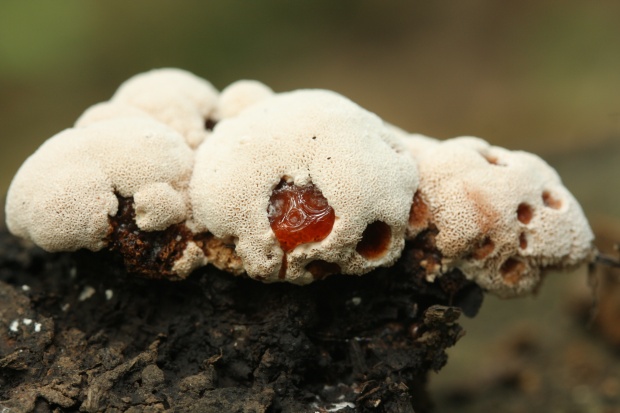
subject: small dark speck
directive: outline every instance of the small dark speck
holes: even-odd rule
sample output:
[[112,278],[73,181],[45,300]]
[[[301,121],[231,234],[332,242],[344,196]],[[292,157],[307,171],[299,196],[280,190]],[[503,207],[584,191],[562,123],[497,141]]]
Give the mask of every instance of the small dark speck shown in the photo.
[[211,119],[206,119],[205,122],[205,129],[209,130],[207,131],[212,131],[214,128],[217,122]]
[[316,138],[316,136],[313,136],[312,139],[315,140]]
[[331,160],[331,157],[328,157],[327,160]]

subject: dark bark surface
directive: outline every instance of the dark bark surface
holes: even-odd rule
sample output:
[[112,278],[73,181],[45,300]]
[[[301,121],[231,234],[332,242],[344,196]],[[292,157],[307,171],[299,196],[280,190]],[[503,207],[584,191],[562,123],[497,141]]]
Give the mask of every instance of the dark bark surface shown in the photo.
[[1,231],[0,236],[0,411],[4,413],[31,412],[269,412],[427,412],[433,406],[426,391],[427,375],[447,363],[445,349],[453,345],[464,332],[456,322],[462,309],[474,314],[483,299],[480,291],[455,273],[432,285],[424,281],[414,259],[415,249],[409,244],[400,261],[391,269],[380,269],[361,277],[334,276],[306,287],[283,284],[266,284],[224,273],[211,267],[197,272],[186,280],[175,282],[139,278],[125,273],[119,258],[109,253],[46,254]]

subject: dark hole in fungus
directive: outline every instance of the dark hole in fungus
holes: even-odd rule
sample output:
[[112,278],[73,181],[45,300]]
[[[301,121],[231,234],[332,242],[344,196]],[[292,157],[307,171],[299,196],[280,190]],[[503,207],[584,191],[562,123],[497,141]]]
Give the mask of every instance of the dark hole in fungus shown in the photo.
[[212,131],[217,123],[215,120],[209,118],[205,120],[205,129],[209,131]]
[[370,260],[379,259],[387,253],[391,240],[391,227],[382,221],[376,221],[367,226],[362,235],[362,238],[355,250],[363,257]]
[[332,263],[322,260],[315,260],[307,264],[305,268],[310,272],[315,280],[319,280],[324,278],[330,275],[337,274],[341,273],[341,269],[338,264]]
[[410,227],[415,228],[425,228],[430,220],[430,211],[428,205],[424,201],[422,196],[418,190],[414,195],[413,202],[410,209],[409,218],[408,222]]
[[311,184],[304,187],[300,187],[282,180],[272,193],[267,211],[270,225],[284,252],[289,252],[299,245],[306,243],[321,241],[329,235],[335,221],[335,214],[333,208],[329,205],[327,200],[322,194],[320,190]]
[[533,216],[533,210],[531,206],[526,203],[522,203],[518,205],[517,212],[517,217],[520,222],[524,224],[529,224]]
[[479,260],[483,259],[490,255],[494,251],[495,245],[493,241],[489,237],[485,237],[484,239],[477,247],[472,253],[472,258]]
[[528,245],[527,238],[525,233],[521,233],[519,237],[519,247],[522,249],[526,249]]
[[506,260],[502,265],[500,269],[500,272],[505,283],[509,285],[514,285],[518,283],[521,279],[523,275],[523,271],[525,270],[525,263],[518,259],[511,257]]
[[548,191],[544,191],[542,195],[542,199],[545,206],[554,209],[560,209],[562,205],[562,201],[556,198]]

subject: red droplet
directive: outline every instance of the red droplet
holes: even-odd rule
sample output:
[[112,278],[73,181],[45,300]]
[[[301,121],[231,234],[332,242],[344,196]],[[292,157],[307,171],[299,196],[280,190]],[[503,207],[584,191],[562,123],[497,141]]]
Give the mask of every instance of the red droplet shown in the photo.
[[311,242],[317,242],[326,238],[331,231],[335,220],[335,214],[333,208],[329,205],[327,200],[317,188],[312,185],[300,187],[282,181],[274,190],[270,198],[268,213],[270,224],[279,242],[282,249],[286,252],[293,250],[298,245]]

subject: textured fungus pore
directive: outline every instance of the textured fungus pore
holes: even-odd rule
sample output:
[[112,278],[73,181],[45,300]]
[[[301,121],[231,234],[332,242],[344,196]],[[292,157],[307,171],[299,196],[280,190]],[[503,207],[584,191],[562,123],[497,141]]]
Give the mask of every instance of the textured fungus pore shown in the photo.
[[548,191],[544,191],[542,195],[543,202],[545,206],[554,209],[560,209],[562,206],[562,201],[556,198]]
[[494,251],[495,245],[493,241],[489,237],[485,237],[483,241],[479,244],[472,254],[472,258],[479,260],[485,259],[487,257]]
[[516,285],[522,278],[526,269],[526,266],[524,262],[518,259],[511,257],[504,262],[500,269],[500,272],[505,283],[509,285]]
[[268,210],[268,215],[271,227],[279,242],[282,249],[286,252],[292,251],[297,246],[306,243],[322,241],[330,234],[335,220],[335,214],[333,208],[329,205],[327,200],[317,188],[312,185],[300,187],[282,181],[271,194]]
[[338,264],[332,263],[322,260],[315,260],[306,265],[305,269],[310,272],[315,280],[323,279],[330,275],[337,274],[341,272],[341,268]]
[[363,257],[370,260],[378,259],[384,256],[389,249],[391,238],[391,230],[390,226],[383,222],[379,221],[375,221],[368,226],[363,233],[362,240],[357,244],[356,251]]
[[529,224],[533,216],[533,212],[532,208],[529,204],[525,203],[521,203],[518,207],[517,212],[517,217],[520,222],[524,224]]

